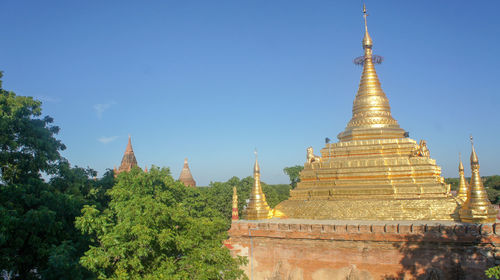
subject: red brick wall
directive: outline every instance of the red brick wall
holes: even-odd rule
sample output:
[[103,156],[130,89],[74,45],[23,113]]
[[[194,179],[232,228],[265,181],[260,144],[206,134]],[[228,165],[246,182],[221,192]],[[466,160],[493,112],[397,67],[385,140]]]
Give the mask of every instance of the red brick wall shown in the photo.
[[500,253],[496,253],[495,245],[500,245],[500,224],[471,225],[450,223],[445,225],[433,223],[401,223],[393,222],[381,223],[349,222],[332,224],[327,222],[281,220],[262,223],[240,220],[232,224],[226,245],[236,254],[249,257],[249,263],[245,269],[250,279],[400,279],[426,279],[430,276],[435,276],[439,279],[485,279],[484,270],[495,265],[495,255],[500,258]]

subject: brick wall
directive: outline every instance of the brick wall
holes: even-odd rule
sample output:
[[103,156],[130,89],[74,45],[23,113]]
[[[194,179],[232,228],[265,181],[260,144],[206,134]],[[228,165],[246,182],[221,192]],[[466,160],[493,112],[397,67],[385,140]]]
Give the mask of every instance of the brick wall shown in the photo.
[[249,263],[245,269],[250,279],[420,279],[485,279],[484,270],[495,265],[496,257],[500,259],[500,253],[495,249],[500,243],[500,224],[486,224],[482,225],[453,223],[440,224],[435,222],[376,222],[285,220],[271,220],[263,222],[241,220],[233,222],[226,245],[235,254],[249,257]]

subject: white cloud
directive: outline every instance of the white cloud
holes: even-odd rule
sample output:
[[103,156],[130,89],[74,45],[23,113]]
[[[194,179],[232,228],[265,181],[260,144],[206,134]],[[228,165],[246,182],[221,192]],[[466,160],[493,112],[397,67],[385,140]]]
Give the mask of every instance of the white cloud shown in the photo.
[[113,100],[112,102],[108,103],[99,103],[94,105],[93,108],[95,111],[98,118],[102,118],[102,114],[113,105],[116,104]]
[[118,137],[119,136],[114,136],[106,137],[104,136],[97,139],[97,140],[102,143],[105,144],[109,143],[117,139]]

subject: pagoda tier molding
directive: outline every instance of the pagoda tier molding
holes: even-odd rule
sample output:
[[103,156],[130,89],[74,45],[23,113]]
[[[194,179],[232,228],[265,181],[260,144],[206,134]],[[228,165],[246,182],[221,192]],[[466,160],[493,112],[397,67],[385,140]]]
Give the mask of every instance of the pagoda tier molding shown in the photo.
[[321,158],[317,161],[305,163],[304,168],[300,175],[301,181],[291,193],[289,200],[283,202],[276,206],[274,213],[275,217],[309,219],[396,220],[451,220],[458,221],[458,201],[450,194],[449,187],[441,176],[441,168],[437,166],[435,160],[425,156],[414,156],[419,147],[415,140],[407,138],[397,139],[378,139],[356,140],[328,144],[321,151]]

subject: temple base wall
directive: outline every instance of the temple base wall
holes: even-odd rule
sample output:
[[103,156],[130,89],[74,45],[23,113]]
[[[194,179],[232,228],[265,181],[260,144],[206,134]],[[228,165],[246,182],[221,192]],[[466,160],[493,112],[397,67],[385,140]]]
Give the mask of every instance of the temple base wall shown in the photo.
[[486,279],[484,272],[487,268],[494,266],[500,256],[496,249],[500,242],[500,224],[485,224],[481,225],[450,222],[438,222],[355,221],[290,220],[271,219],[264,221],[250,221],[242,220],[233,222],[226,245],[234,254],[248,257],[250,263],[244,268],[249,278],[254,280],[263,279],[310,280],[317,279]]

